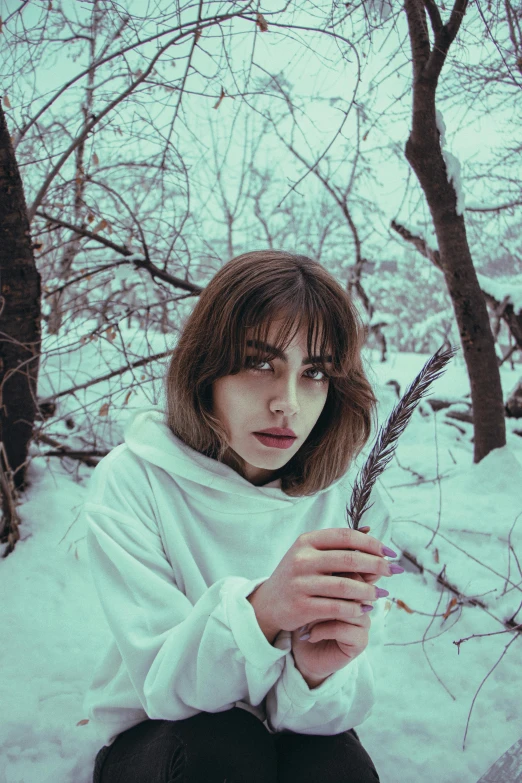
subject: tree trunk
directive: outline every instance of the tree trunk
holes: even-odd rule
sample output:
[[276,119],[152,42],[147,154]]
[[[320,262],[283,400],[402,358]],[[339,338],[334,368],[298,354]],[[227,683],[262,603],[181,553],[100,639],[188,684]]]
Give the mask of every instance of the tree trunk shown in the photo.
[[[8,464],[3,469],[12,472],[12,480],[17,490],[25,489],[25,463],[32,434],[37,405],[37,387],[41,342],[41,285],[40,276],[35,264],[23,187],[3,111],[0,105],[0,268],[1,280],[0,323],[0,439],[3,443]],[[6,500],[4,491],[3,503],[5,508]],[[1,537],[6,535],[5,528]]]
[[502,390],[494,341],[485,301],[480,289],[468,244],[464,219],[457,211],[457,196],[453,185],[449,181],[436,120],[435,96],[439,75],[448,50],[457,33],[466,5],[464,0],[457,0],[448,24],[443,26],[434,3],[430,3],[430,20],[434,29],[435,41],[431,51],[424,8],[422,0],[406,0],[405,7],[408,19],[414,67],[412,128],[405,150],[406,157],[415,172],[426,197],[433,221],[439,247],[440,261],[458,325],[470,382],[474,423],[474,462],[478,462],[492,450],[506,445],[506,436]]

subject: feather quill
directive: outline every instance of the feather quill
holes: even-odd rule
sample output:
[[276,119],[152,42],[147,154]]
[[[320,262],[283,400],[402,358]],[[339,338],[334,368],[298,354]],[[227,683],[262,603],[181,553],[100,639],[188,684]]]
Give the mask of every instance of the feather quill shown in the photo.
[[447,364],[457,351],[459,347],[451,347],[447,350],[440,347],[433,356],[429,359],[410,385],[389,416],[387,422],[380,428],[374,445],[362,469],[359,473],[354,483],[350,503],[346,507],[348,525],[354,529],[358,529],[361,517],[370,507],[369,500],[375,482],[385,469],[394,455],[397,445],[398,439],[408,424],[415,409],[420,401],[426,394],[432,382],[441,376],[445,370]]

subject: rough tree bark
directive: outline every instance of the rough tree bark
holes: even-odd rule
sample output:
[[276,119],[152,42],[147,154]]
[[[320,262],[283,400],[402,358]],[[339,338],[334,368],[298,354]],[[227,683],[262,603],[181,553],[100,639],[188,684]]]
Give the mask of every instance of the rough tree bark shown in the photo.
[[[0,440],[3,444],[1,472],[17,490],[25,489],[25,464],[37,409],[37,382],[39,367],[41,340],[41,286],[40,275],[35,264],[23,187],[2,107],[0,106],[0,399]],[[10,532],[7,504],[12,504],[12,498],[6,498],[6,483],[2,482],[3,521],[0,525],[0,539],[5,541]]]
[[[437,124],[435,99],[438,80],[448,51],[457,34],[469,0],[456,0],[448,22],[443,24],[435,0],[405,0],[413,62],[413,97],[412,128],[405,149],[406,158],[412,167],[424,192],[432,217],[439,247],[441,265],[456,317],[470,381],[474,421],[474,462],[478,462],[494,449],[506,445],[506,435],[502,391],[494,341],[485,301],[479,286],[468,243],[463,215],[457,213],[457,195],[453,186],[448,180],[448,174],[440,143],[440,135]],[[426,11],[430,20],[434,41],[430,44]]]

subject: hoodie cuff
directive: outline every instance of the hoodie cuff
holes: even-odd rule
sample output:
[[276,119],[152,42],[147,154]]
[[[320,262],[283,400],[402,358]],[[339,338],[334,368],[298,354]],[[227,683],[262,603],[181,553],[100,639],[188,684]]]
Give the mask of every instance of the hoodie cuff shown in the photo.
[[254,608],[247,598],[259,585],[268,579],[270,575],[254,580],[250,580],[240,577],[228,578],[223,588],[223,600],[225,616],[238,648],[249,663],[260,669],[265,669],[287,656],[289,651],[279,649],[269,643],[258,623]]
[[282,630],[274,642],[278,648],[283,649],[288,653],[280,680],[289,702],[300,708],[306,708],[319,701],[326,701],[335,694],[342,690],[350,680],[356,681],[358,673],[358,656],[341,669],[330,675],[317,687],[310,689],[295,663],[293,656],[290,652],[291,648],[291,633]]

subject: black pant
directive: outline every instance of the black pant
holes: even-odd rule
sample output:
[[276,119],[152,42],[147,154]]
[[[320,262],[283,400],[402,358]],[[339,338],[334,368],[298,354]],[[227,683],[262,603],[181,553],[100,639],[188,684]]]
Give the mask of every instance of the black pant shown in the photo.
[[375,783],[379,778],[371,759],[353,729],[343,733],[329,736],[288,733],[271,734],[260,720],[246,710],[235,707],[220,713],[200,713],[188,719],[177,721],[147,720],[121,733],[112,745],[103,747],[96,756],[93,783]]

